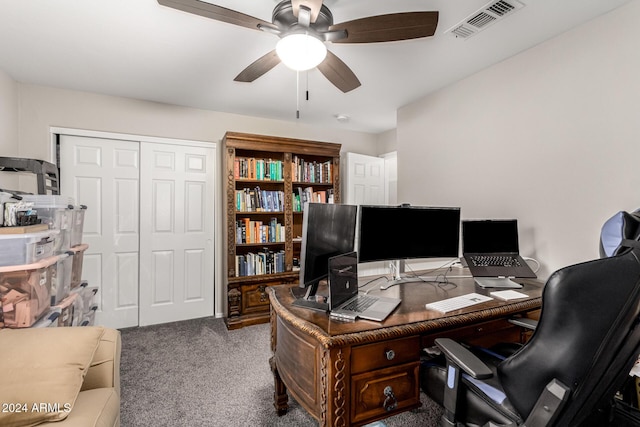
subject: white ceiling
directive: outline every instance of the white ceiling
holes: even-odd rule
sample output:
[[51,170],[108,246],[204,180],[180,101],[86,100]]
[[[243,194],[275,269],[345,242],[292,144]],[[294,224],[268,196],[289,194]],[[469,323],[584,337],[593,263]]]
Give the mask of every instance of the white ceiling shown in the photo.
[[[632,0],[522,0],[525,7],[467,40],[458,39],[445,32],[489,2],[484,0],[325,0],[337,23],[373,15],[406,11],[437,10],[441,13],[434,37],[410,41],[370,44],[333,44],[328,48],[342,59],[360,79],[362,86],[346,94],[335,88],[316,70],[300,74],[301,93],[309,86],[310,101],[300,100],[300,118],[296,119],[296,73],[281,64],[252,83],[233,82],[234,77],[252,62],[274,48],[278,38],[273,35],[208,19],[159,5],[156,0],[0,0],[0,68],[20,82],[141,99],[211,110],[376,133],[394,128],[396,124],[396,110],[406,104],[620,6]],[[214,3],[270,22],[272,10],[279,0],[207,0]],[[350,116],[348,123],[340,123],[334,118],[338,113]]]

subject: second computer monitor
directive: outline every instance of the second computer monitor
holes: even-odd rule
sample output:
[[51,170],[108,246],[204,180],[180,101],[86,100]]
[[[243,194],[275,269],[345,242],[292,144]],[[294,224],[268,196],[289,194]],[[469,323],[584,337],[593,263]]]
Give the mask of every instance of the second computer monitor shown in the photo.
[[454,258],[459,256],[460,218],[460,207],[433,207],[400,205],[402,206],[365,205],[360,207],[359,226],[359,241],[358,248],[359,262],[367,262],[385,260],[397,260],[427,258]]

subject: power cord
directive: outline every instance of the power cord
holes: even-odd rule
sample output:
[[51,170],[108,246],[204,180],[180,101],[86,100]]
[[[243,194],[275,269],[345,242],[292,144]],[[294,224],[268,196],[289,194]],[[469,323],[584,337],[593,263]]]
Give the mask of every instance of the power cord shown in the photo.
[[[445,286],[450,285],[455,288],[457,285],[448,281],[447,274],[452,270],[453,266],[460,262],[459,258],[454,258],[435,268],[423,271],[426,273],[432,273],[446,268],[448,270],[443,274],[438,274],[434,280],[428,280],[418,274],[412,269],[410,265],[404,264],[411,274],[406,276],[407,277],[418,279],[421,282],[444,289]],[[399,282],[394,282],[389,284],[384,284],[379,287],[382,291],[399,284]],[[394,264],[390,264],[393,271],[395,268]]]

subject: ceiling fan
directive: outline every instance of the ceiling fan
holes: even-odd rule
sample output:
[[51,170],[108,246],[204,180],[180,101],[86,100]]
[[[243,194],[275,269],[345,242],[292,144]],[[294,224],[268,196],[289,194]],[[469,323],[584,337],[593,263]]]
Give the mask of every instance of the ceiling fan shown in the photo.
[[[159,4],[216,20],[274,34],[281,38],[276,48],[249,65],[233,80],[243,82],[252,82],[270,70],[281,62],[293,69],[302,70],[317,67],[330,82],[345,93],[359,87],[361,83],[351,69],[334,54],[326,49],[325,42],[338,43],[372,43],[405,40],[432,36],[435,32],[439,15],[437,11],[425,11],[396,13],[366,17],[334,25],[332,12],[324,5],[322,0],[284,0],[277,4],[273,10],[272,23],[239,12],[199,0],[158,0]],[[298,63],[305,55],[312,56],[314,45],[319,51],[314,61],[303,64]],[[302,48],[292,51],[290,59],[286,57],[288,44],[293,44],[296,40],[302,43]]]

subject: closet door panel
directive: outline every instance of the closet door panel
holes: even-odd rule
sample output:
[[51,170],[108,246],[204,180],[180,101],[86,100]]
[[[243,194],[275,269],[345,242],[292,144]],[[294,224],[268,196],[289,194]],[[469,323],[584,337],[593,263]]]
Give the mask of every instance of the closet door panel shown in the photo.
[[140,296],[140,326],[214,315],[214,275],[214,213],[213,169],[215,150],[211,148],[148,143],[142,142],[141,228],[141,265],[152,265],[152,269],[141,269]]
[[87,206],[84,219],[83,242],[90,245],[84,255],[82,277],[91,286],[97,286],[99,290],[94,299],[97,304],[96,323],[116,328],[138,326],[138,321],[139,207],[139,179],[140,155],[138,142],[80,136],[60,135],[60,162],[61,194],[72,196],[76,202]]

